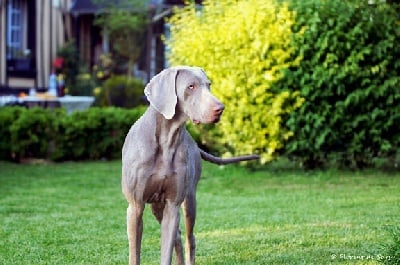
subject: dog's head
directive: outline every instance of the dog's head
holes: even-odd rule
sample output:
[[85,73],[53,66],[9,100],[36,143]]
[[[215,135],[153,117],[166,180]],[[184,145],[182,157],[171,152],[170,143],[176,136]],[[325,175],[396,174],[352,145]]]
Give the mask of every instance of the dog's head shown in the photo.
[[169,68],[164,70],[154,77],[147,85],[145,89],[145,94],[151,105],[167,119],[172,119],[178,112],[183,113],[196,124],[203,123],[214,123],[218,122],[224,109],[224,105],[211,93],[210,88],[211,82],[207,77],[203,69],[197,67],[179,66]]

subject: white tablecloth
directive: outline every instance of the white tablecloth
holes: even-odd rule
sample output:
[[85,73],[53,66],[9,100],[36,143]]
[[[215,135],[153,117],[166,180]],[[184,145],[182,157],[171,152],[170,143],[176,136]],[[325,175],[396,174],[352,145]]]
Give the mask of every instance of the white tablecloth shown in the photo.
[[84,110],[90,107],[93,103],[95,98],[88,96],[67,96],[48,99],[41,98],[33,96],[29,96],[21,98],[18,98],[14,96],[5,96],[0,98],[0,107],[6,104],[15,102],[20,103],[27,103],[42,102],[42,103],[49,102],[59,102],[61,106],[65,108],[68,113],[79,110]]
[[0,107],[3,106],[4,106],[9,103],[18,102],[18,97],[14,96],[0,96]]
[[84,110],[89,108],[93,103],[95,98],[94,97],[86,96],[66,96],[58,98],[59,103],[60,102],[62,107],[63,107],[67,110],[67,114],[77,110]]

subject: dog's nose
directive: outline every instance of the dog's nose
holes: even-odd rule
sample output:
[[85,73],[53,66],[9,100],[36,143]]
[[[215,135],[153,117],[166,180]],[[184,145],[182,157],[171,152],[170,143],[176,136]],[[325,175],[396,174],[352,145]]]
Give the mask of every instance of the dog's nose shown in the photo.
[[217,115],[221,115],[225,107],[224,106],[222,103],[217,103],[215,107],[214,108],[214,113]]
[[214,106],[213,111],[213,121],[211,122],[215,123],[219,121],[221,116],[224,109],[224,105],[221,103],[219,102]]

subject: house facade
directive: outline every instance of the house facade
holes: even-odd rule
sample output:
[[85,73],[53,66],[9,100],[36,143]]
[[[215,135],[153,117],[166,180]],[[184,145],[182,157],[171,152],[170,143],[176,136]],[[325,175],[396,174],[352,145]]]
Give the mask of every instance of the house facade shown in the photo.
[[[109,40],[94,23],[95,15],[102,10],[90,0],[0,0],[0,88],[44,88],[48,87],[49,77],[53,69],[53,62],[59,49],[69,40],[74,39],[76,44],[80,60],[89,67],[93,66],[101,53],[108,52],[110,48]],[[165,17],[170,15],[174,6],[183,5],[184,0],[149,0],[148,5],[149,24],[147,28],[146,44],[141,57],[138,63],[137,68],[143,79],[147,80],[166,66],[165,59],[165,49],[160,37],[165,33],[167,28],[164,21]],[[200,4],[203,1],[195,1]]]
[[47,87],[49,76],[52,70],[52,62],[54,59],[57,51],[71,35],[70,21],[65,12],[70,4],[70,0],[0,0],[0,86],[21,88],[38,87]]
[[[162,35],[168,35],[168,26],[165,22],[165,18],[171,15],[174,7],[183,7],[185,0],[147,0],[147,6],[148,24],[146,30],[146,38],[144,48],[135,68],[135,75],[145,81],[149,81],[151,77],[159,72],[167,66],[165,46],[162,40]],[[102,11],[102,8],[95,4],[94,0],[74,0],[69,10],[70,15],[72,15],[74,23],[76,29],[74,38],[77,44],[81,60],[91,67],[94,64],[98,61],[99,54],[109,52],[112,45],[109,41],[108,36],[102,32],[100,28],[94,24],[95,15]],[[202,4],[202,0],[193,1],[198,5]],[[118,0],[113,1],[118,2]]]

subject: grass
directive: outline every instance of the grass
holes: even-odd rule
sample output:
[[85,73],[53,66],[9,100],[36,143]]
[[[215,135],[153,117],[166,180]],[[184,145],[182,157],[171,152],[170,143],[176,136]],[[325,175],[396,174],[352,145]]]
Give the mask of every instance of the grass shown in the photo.
[[[206,163],[203,175],[198,188],[198,212],[196,228],[197,250],[197,264],[378,264],[378,260],[385,258],[381,247],[391,241],[390,229],[398,225],[400,218],[400,173],[386,173],[378,171],[364,171],[356,172],[332,170],[307,172],[271,167],[253,172],[236,166],[218,167]],[[19,165],[0,162],[0,264],[75,264],[127,264],[128,249],[125,224],[126,202],[120,190],[120,161],[106,162],[68,163],[43,165]],[[159,226],[147,208],[145,212],[142,258],[143,264],[159,264]]]

